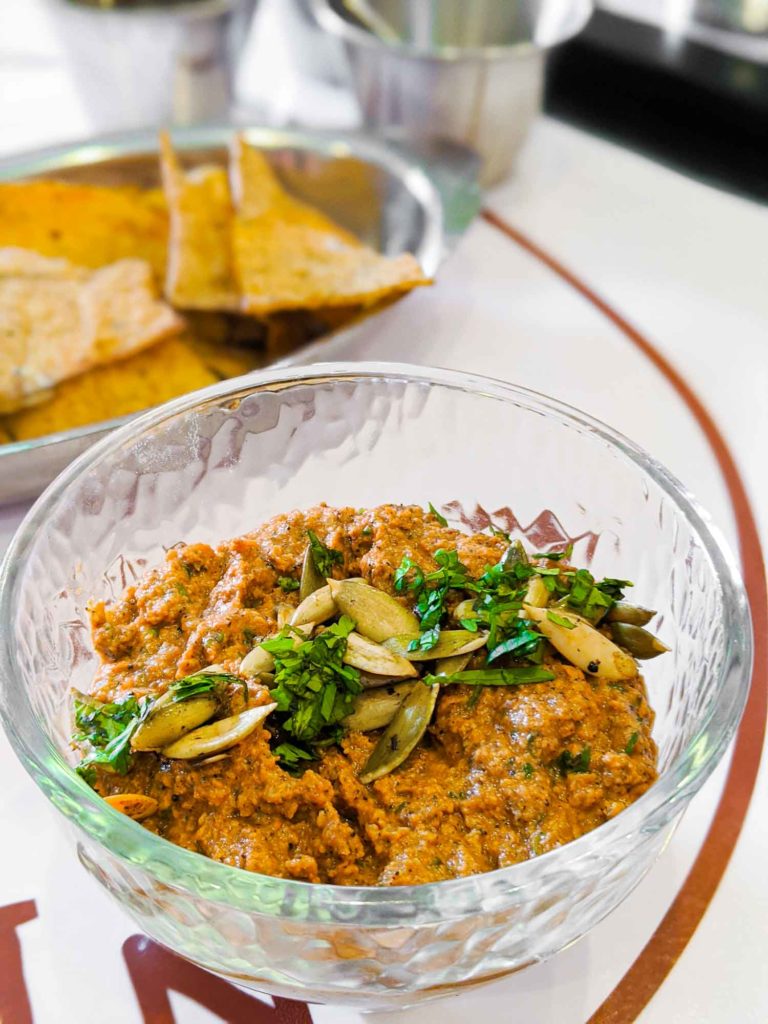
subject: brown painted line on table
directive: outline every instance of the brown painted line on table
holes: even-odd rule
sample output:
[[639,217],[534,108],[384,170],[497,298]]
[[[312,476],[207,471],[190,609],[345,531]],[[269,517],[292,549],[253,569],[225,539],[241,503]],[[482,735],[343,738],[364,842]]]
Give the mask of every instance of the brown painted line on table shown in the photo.
[[540,261],[585,298],[631,341],[665,377],[691,412],[710,445],[726,484],[736,519],[744,581],[750,603],[753,621],[755,658],[750,691],[742,722],[736,737],[731,764],[723,791],[703,844],[680,890],[650,940],[615,988],[586,1024],[626,1024],[636,1019],[667,977],[698,927],[718,887],[740,835],[750,803],[760,765],[768,706],[768,600],[764,562],[757,526],[744,485],[734,459],[713,418],[683,377],[639,330],[632,325],[571,270],[493,211],[485,209],[482,215],[488,223]]

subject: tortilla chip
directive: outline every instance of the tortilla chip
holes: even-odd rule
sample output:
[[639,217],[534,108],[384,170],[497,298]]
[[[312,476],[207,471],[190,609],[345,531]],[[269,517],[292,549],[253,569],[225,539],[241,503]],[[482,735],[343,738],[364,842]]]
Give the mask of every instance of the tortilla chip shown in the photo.
[[169,300],[181,308],[209,310],[236,310],[239,305],[239,295],[234,278],[231,247],[232,207],[226,169],[204,165],[188,173],[183,172],[167,132],[160,135],[160,161],[162,178],[169,212],[170,231],[165,292]]
[[233,177],[237,211],[233,234],[235,272],[242,296],[241,309],[256,316],[285,310],[372,304],[386,297],[429,283],[414,257],[409,254],[388,258],[366,247],[320,212],[290,196],[284,191],[265,157],[236,136],[233,152]]
[[92,272],[62,259],[50,259],[22,249],[9,248],[0,250],[0,331],[4,342],[0,356],[0,410],[9,412],[23,405],[38,392],[97,365],[123,358],[180,331],[184,322],[157,296],[151,268],[145,261],[125,259]]
[[137,412],[217,381],[219,377],[206,367],[187,340],[181,338],[165,341],[146,351],[117,363],[93,369],[57,386],[52,398],[45,403],[5,416],[5,427],[12,439],[25,440]]
[[168,216],[164,197],[160,189],[148,190],[131,187],[116,188],[40,180],[26,182],[0,183],[0,247],[10,246],[33,250],[46,257],[62,257],[79,266],[94,268],[125,258],[145,259],[161,281],[165,273],[168,226]]

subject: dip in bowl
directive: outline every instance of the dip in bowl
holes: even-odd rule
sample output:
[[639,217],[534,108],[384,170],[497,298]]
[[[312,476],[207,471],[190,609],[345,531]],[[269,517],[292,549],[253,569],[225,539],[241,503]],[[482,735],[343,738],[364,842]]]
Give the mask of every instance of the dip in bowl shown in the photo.
[[[682,487],[660,465],[612,430],[552,400],[510,385],[442,370],[382,364],[336,364],[279,370],[208,389],[149,413],[85,454],[42,497],[23,524],[6,558],[2,583],[2,714],[10,738],[30,773],[71,824],[80,859],[151,937],[202,966],[262,991],[299,998],[377,1008],[406,1005],[516,970],[551,955],[585,933],[629,893],[653,862],[686,805],[718,762],[738,722],[748,688],[751,648],[748,606],[733,561]],[[633,804],[584,836],[539,856],[486,873],[414,885],[344,886],[263,875],[218,862],[168,842],[110,807],[73,771],[68,708],[71,687],[89,691],[99,661],[90,643],[87,602],[117,599],[128,583],[162,562],[166,549],[182,540],[215,544],[248,532],[274,515],[323,502],[358,508],[404,502],[443,509],[453,525],[474,533],[493,525],[537,551],[573,546],[572,561],[596,574],[632,578],[639,601],[657,611],[656,622],[670,651],[645,669],[660,776]]]

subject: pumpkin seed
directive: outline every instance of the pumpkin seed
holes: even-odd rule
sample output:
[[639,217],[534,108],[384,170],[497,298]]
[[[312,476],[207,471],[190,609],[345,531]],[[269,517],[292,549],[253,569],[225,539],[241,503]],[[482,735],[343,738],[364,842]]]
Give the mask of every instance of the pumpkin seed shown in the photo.
[[610,622],[614,622],[625,623],[641,627],[647,625],[656,614],[656,611],[647,609],[624,602],[617,602],[608,612],[605,619]]
[[386,641],[384,646],[396,654],[411,661],[422,661],[446,658],[468,653],[478,649],[486,643],[488,637],[487,633],[472,632],[468,630],[442,630],[439,635],[436,645],[428,650],[408,650],[409,644],[413,641],[419,639],[420,633],[411,633],[395,636]]
[[469,662],[471,657],[471,652],[469,653],[442,658],[437,661],[435,667],[435,674],[449,676],[453,674],[464,670]]
[[432,717],[437,699],[439,687],[416,684],[402,702],[371,753],[360,775],[360,782],[367,784],[391,772],[404,763],[424,735]]
[[[238,670],[239,674],[252,677],[261,675],[265,673],[271,673],[274,668],[275,663],[273,655],[261,647],[259,642],[243,659]],[[297,631],[305,636],[310,636],[315,624],[310,622],[295,627]],[[273,636],[265,639],[273,639]],[[299,641],[297,636],[295,642]]]
[[611,634],[616,643],[627,650],[633,657],[643,660],[651,659],[671,650],[650,632],[638,626],[622,622],[611,622]]
[[502,558],[501,562],[502,568],[506,571],[512,570],[517,564],[528,565],[529,559],[525,548],[520,540],[514,540],[510,545]]
[[293,613],[290,619],[290,624],[296,627],[311,623],[315,624],[326,621],[337,614],[337,608],[333,598],[330,586],[326,585],[314,591],[300,603]]
[[248,709],[236,715],[205,725],[162,750],[163,757],[185,760],[218,753],[231,747],[245,739],[278,705],[273,703]]
[[402,676],[382,675],[377,675],[364,671],[360,671],[360,681],[364,690],[383,687],[401,682],[403,677]]
[[[542,608],[546,607],[549,601],[549,592],[541,576],[532,576],[529,582],[524,599],[524,603],[533,607]],[[521,609],[522,616],[524,614]]]
[[571,629],[549,619],[550,612],[546,609],[535,608],[527,605],[525,609],[526,617],[536,624],[540,631],[564,658],[583,671],[608,681],[617,681],[634,677],[638,673],[634,659],[586,621],[572,614],[561,614],[558,610],[557,617],[572,623]]
[[186,734],[202,725],[213,717],[218,707],[218,700],[213,693],[203,693],[181,701],[174,701],[171,693],[167,692],[157,700],[146,718],[137,728],[130,741],[131,748],[138,751],[159,750],[178,740]]
[[419,632],[419,622],[415,615],[389,594],[372,586],[361,578],[351,578],[340,581],[328,580],[333,597],[340,612],[349,616],[355,622],[357,631],[370,640],[380,643],[399,633]]
[[325,580],[322,574],[317,570],[312,553],[311,546],[308,544],[305,550],[300,581],[299,594],[300,600],[304,601],[315,591],[321,588],[325,585]]
[[417,676],[417,671],[410,662],[383,646],[373,642],[353,631],[347,636],[347,647],[342,660],[347,664],[373,675],[378,675],[401,678]]
[[475,599],[471,598],[462,601],[455,607],[452,614],[454,619],[459,622],[465,619],[473,619],[478,617],[475,607]]
[[355,699],[352,712],[342,722],[347,729],[362,732],[376,730],[389,724],[404,698],[413,689],[414,683],[406,682],[370,690],[358,695]]
[[276,617],[278,630],[281,630],[289,621],[295,610],[294,606],[286,603],[281,603],[276,606]]
[[140,821],[156,813],[158,806],[158,800],[142,794],[116,794],[105,797],[105,802],[121,813],[135,820]]

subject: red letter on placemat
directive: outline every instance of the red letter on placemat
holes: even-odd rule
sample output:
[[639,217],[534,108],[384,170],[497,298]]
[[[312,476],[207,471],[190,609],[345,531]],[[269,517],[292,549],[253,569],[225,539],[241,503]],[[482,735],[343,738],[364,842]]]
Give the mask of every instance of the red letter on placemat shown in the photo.
[[2,979],[0,983],[0,1024],[33,1024],[32,1013],[24,977],[20,943],[16,934],[16,928],[37,917],[36,902],[29,900],[0,908],[0,963],[2,967]]
[[190,998],[231,1024],[313,1024],[306,1003],[274,998],[274,1008],[244,993],[227,982],[201,969],[173,954],[143,935],[133,935],[123,944],[123,953],[145,1024],[176,1024],[168,994],[169,990],[176,991]]

